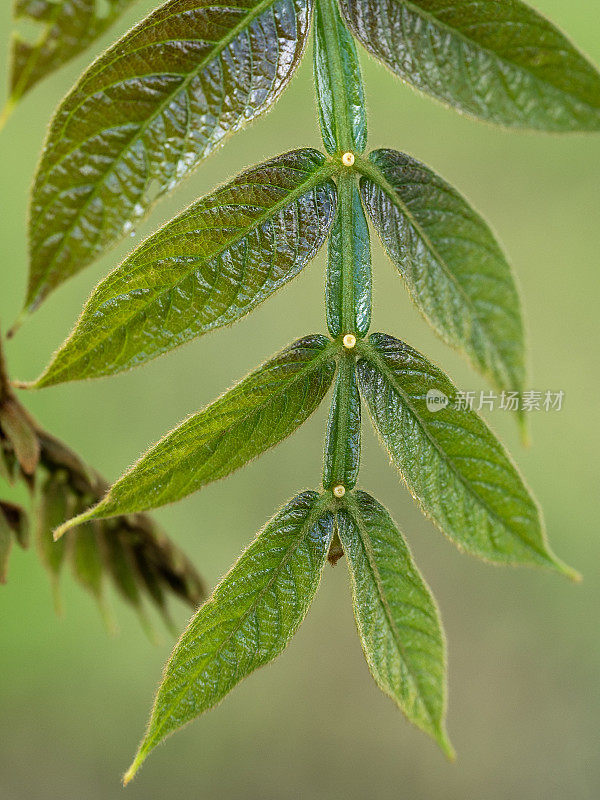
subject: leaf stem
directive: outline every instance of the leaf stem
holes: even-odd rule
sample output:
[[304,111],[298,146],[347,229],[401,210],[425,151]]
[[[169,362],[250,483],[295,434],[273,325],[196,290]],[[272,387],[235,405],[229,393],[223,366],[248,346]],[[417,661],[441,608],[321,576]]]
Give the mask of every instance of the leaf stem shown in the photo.
[[320,15],[324,34],[324,43],[327,56],[327,66],[331,83],[333,114],[335,122],[337,143],[341,153],[354,150],[354,136],[351,124],[350,101],[344,73],[341,46],[338,33],[339,29],[339,14],[336,0],[318,0],[317,4],[316,13]]
[[[366,330],[357,331],[359,315],[355,276],[361,272],[355,261],[363,255],[356,240],[359,235],[356,219],[356,172],[353,168],[357,148],[362,152],[364,140],[357,142],[354,124],[356,89],[362,95],[362,81],[356,54],[352,51],[350,72],[359,86],[349,86],[348,44],[345,48],[339,34],[343,29],[336,0],[316,0],[317,23],[315,48],[321,47],[324,55],[315,59],[315,88],[320,114],[325,109],[329,112],[338,156],[348,154],[350,159],[342,158],[343,167],[337,175],[339,236],[330,241],[330,252],[328,266],[328,286],[338,285],[339,290],[333,301],[337,306],[336,316],[338,323],[329,330],[341,341],[350,334],[351,341],[364,334]],[[347,456],[349,452],[356,452],[356,473],[360,458],[360,433],[352,423],[352,410],[356,358],[354,349],[343,344],[340,352],[338,380],[330,414],[325,450],[324,487],[328,490],[342,485],[346,490],[353,488],[357,477],[348,472]],[[321,117],[322,131],[326,147],[330,137]]]
[[332,490],[336,486],[342,485],[347,490],[354,488],[355,480],[349,483],[348,472],[348,453],[352,443],[351,414],[352,394],[355,383],[355,359],[353,354],[349,352],[343,354],[339,362],[339,369],[334,398],[332,402],[325,446],[325,462],[323,478],[323,487]]
[[341,268],[342,300],[341,317],[343,334],[351,333],[356,335],[356,304],[354,280],[354,265],[355,251],[354,247],[353,200],[353,193],[355,178],[354,172],[344,171],[338,177],[337,183],[339,210],[341,225]]

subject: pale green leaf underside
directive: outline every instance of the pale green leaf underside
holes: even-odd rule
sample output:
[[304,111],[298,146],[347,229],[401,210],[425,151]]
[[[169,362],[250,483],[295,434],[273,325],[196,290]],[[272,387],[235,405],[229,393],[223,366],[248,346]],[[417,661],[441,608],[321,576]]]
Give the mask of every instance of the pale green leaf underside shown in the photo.
[[161,740],[217,703],[242,679],[280,654],[302,621],[317,590],[333,530],[333,515],[322,507],[317,492],[304,492],[296,497],[274,516],[216,588],[210,600],[200,608],[177,644],[168,664],[156,699],[147,731],[134,762],[125,777],[125,783],[131,779],[148,754]]
[[[409,346],[385,334],[372,334],[358,364],[359,384],[375,425],[396,467],[425,514],[462,549],[492,562],[535,565],[553,568],[575,578],[574,573],[554,556],[547,543],[539,510],[518,472],[501,445],[479,416],[472,411],[462,409],[456,401],[456,389],[445,375]],[[443,393],[451,400],[446,407],[436,411],[427,410],[426,396],[429,389]]]
[[600,76],[594,67],[552,24],[519,0],[478,0],[474,2],[457,2],[453,0],[340,0],[341,8],[351,29],[365,47],[400,77],[418,89],[463,112],[502,125],[559,132],[600,130]]
[[65,99],[52,122],[33,189],[30,218],[30,277],[25,310],[33,311],[50,291],[85,267],[112,244],[129,233],[159,195],[173,188],[225,137],[270,107],[289,81],[303,53],[310,19],[310,0],[232,0],[227,6],[216,6],[202,0],[172,0],[154,12],[97,60]]
[[374,498],[363,492],[348,496],[343,508],[336,513],[336,525],[348,563],[352,586],[355,616],[362,645],[370,670],[378,686],[394,700],[410,721],[435,738],[447,754],[453,754],[444,729],[446,678],[445,643],[435,603],[415,565],[402,535],[387,512]]
[[15,22],[27,21],[38,26],[37,35],[27,40],[17,33],[13,35],[12,48],[11,87],[11,98],[14,103],[40,81],[88,48],[94,41],[98,39],[135,0],[56,0],[16,0],[14,7]]
[[158,507],[179,500],[213,481],[225,477],[286,437],[302,424],[318,406],[331,384],[335,369],[335,350],[324,336],[314,335],[298,340],[262,366],[204,410],[190,417],[153,447],[122,477],[118,480],[99,504],[59,529],[57,536],[84,520],[114,516]]
[[390,257],[402,275],[412,298],[429,323],[446,342],[462,351],[477,368],[500,390],[522,391],[525,374],[524,337],[518,292],[509,266],[487,225],[456,191],[423,164],[402,153],[388,149],[371,152],[369,158],[375,169],[360,181],[366,206]]
[[193,205],[147,240],[96,288],[75,329],[36,384],[40,387],[67,381],[109,375],[139,365],[215,328],[234,322],[298,274],[323,243],[333,219],[336,201],[335,186],[329,176],[332,168],[316,150],[306,149],[289,152],[251,169]]

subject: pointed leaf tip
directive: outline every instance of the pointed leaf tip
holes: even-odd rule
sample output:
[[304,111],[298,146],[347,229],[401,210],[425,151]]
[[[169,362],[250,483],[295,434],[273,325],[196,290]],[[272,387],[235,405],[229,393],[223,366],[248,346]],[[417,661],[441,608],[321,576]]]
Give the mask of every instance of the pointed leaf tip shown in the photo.
[[270,662],[283,651],[304,618],[318,587],[333,535],[334,519],[328,507],[329,496],[306,491],[296,496],[270,520],[215,589],[211,598],[198,609],[176,646],[164,672],[146,733],[131,767],[124,776],[125,784],[130,780],[151,750],[168,736],[214,706],[245,677]]
[[433,386],[447,397],[456,397],[457,391],[446,376],[412,348],[385,334],[372,334],[363,349],[366,357],[358,362],[359,384],[374,422],[401,476],[425,513],[460,549],[495,563],[536,566],[574,575],[551,551],[538,507],[514,464],[492,432],[475,412],[450,405],[432,415],[423,399]]
[[447,733],[444,729],[440,729],[437,733],[436,740],[439,746],[449,761],[452,762],[456,761],[456,752],[453,746],[450,741]]
[[370,495],[360,491],[350,495],[336,515],[337,532],[342,544],[350,572],[355,618],[364,653],[371,673],[379,688],[392,699],[408,719],[432,738],[449,758],[453,757],[453,749],[446,736],[444,722],[446,702],[446,648],[441,623],[433,597],[414,564],[405,540],[386,510]]
[[582,574],[557,557],[552,554],[552,563],[556,571],[565,576],[574,583],[580,583],[584,580]]
[[93,508],[63,523],[54,530],[53,537],[54,541],[57,542],[70,530],[80,524],[89,520],[96,514],[92,513],[99,507],[95,505]]
[[122,781],[123,787],[126,787],[135,776],[138,769],[141,763],[140,759],[138,763],[138,757],[137,757],[124,775]]

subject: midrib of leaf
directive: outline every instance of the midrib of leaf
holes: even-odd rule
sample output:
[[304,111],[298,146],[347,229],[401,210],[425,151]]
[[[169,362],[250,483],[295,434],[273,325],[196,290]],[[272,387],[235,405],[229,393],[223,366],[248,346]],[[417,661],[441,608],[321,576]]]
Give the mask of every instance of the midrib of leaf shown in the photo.
[[[525,66],[509,59],[493,50],[484,46],[449,24],[441,20],[430,12],[426,11],[418,6],[411,0],[392,0],[410,9],[417,15],[428,20],[436,26],[442,28],[454,36],[461,39],[470,47],[474,47],[484,52],[498,61],[506,65],[523,71],[530,75],[537,82],[550,87],[552,91],[567,94],[577,102],[596,112],[600,111],[600,107],[591,105],[587,102],[578,97],[570,91],[556,86],[546,79],[539,76]],[[560,34],[566,39],[563,33]],[[575,47],[572,48],[577,52]]]
[[[278,384],[277,389],[260,403],[247,410],[245,414],[238,416],[228,425],[220,430],[217,435],[220,440],[234,429],[238,427],[260,413],[266,407],[273,402],[276,397],[286,394],[290,387],[301,382],[306,375],[316,371],[327,361],[331,359],[330,353],[335,347],[329,342],[322,352],[306,363],[289,378]],[[216,448],[203,464],[209,463],[217,453]],[[215,434],[204,438],[203,445],[215,438]],[[194,474],[187,483],[186,488],[194,481]],[[283,419],[279,418],[278,424],[283,424]],[[225,400],[228,395],[224,395],[220,400]],[[110,492],[106,499],[110,499]],[[218,414],[216,421],[220,418]],[[257,420],[255,427],[259,424]]]
[[[167,707],[167,713],[163,715],[164,722],[156,728],[152,740],[156,741],[166,726],[166,720],[188,690],[188,685],[196,680],[210,662],[218,657],[224,648],[243,625],[256,611],[263,598],[282,572],[293,554],[304,540],[308,531],[318,517],[327,511],[329,500],[323,497],[316,500],[297,536],[287,549],[284,556],[267,583],[256,596],[255,600],[241,618],[239,622],[214,652],[204,658],[201,666],[188,675],[186,687],[179,692]],[[148,746],[143,745],[135,759],[134,764],[142,757],[151,750],[154,745]],[[235,569],[235,564],[220,582],[223,583]],[[165,674],[168,674],[174,656],[169,661],[165,669]]]
[[[57,259],[63,251],[72,232],[89,206],[97,196],[105,184],[107,176],[112,173],[126,151],[130,149],[133,144],[141,139],[150,125],[155,121],[176,96],[182,92],[187,92],[189,85],[207,65],[220,56],[227,46],[258,17],[279,0],[263,0],[246,16],[219,42],[214,43],[214,48],[194,69],[159,105],[157,109],[131,136],[96,182],[94,190],[80,207],[79,213],[75,216],[73,221],[64,232],[59,246],[52,257],[47,263],[37,281],[38,285],[47,278]],[[50,172],[55,169],[75,150],[82,145],[80,141],[74,148],[66,153],[56,162],[51,164],[46,171],[45,179],[35,191],[41,190],[45,186],[49,179]],[[62,132],[78,109],[77,105],[71,112],[63,124]],[[37,302],[30,296],[28,306],[29,310],[34,310]],[[170,40],[166,40],[162,42],[155,42],[154,45],[165,44]],[[42,219],[40,214],[38,222]]]
[[[419,428],[437,452],[443,462],[447,464],[457,479],[468,491],[471,495],[485,510],[493,518],[514,538],[531,549],[536,554],[548,560],[548,554],[544,549],[540,549],[528,539],[524,539],[518,536],[486,501],[474,488],[469,480],[458,471],[451,457],[446,454],[429,432],[424,424],[420,415],[413,405],[410,398],[398,383],[394,374],[378,351],[369,343],[361,342],[360,346],[365,352],[367,361],[375,362],[379,371],[384,374],[389,382],[400,396],[418,424]],[[538,511],[534,501],[530,498],[533,508]],[[511,463],[509,457],[505,455],[506,459]],[[516,467],[511,464],[517,473]],[[553,563],[555,559],[549,558]]]
[[[341,53],[341,44],[338,32],[337,18],[338,14],[336,0],[317,0],[322,17],[329,71],[334,98],[334,119],[340,147],[344,151],[352,151],[354,138],[350,120],[350,114]],[[342,108],[342,114],[336,112],[335,106],[339,103]]]
[[[145,305],[138,308],[134,313],[121,319],[119,328],[144,314],[147,308],[153,305],[183,282],[197,269],[199,264],[208,264],[241,242],[254,230],[259,228],[275,216],[282,210],[293,203],[305,194],[334,175],[338,168],[333,162],[326,162],[303,183],[298,186],[246,227],[241,229],[237,236],[216,249],[210,256],[200,257],[190,267],[187,273],[166,287],[159,293],[153,296]],[[113,329],[105,331],[104,335],[94,337],[94,349],[113,336]],[[85,357],[86,353],[83,353],[65,363],[58,374],[62,373]],[[43,387],[45,372],[35,385]],[[75,337],[76,328],[65,344],[65,347]],[[102,305],[110,301],[105,299]],[[207,297],[204,305],[211,298]],[[150,238],[145,244],[150,243]],[[134,254],[129,258],[134,258]]]
[[[493,339],[488,334],[486,325],[479,315],[477,308],[441,255],[429,236],[414,216],[411,211],[382,172],[380,168],[367,159],[361,157],[357,159],[359,169],[364,176],[375,183],[385,194],[393,205],[404,214],[419,236],[450,282],[456,289],[462,297],[466,305],[470,310],[489,348],[495,355],[500,364],[504,364],[504,357]],[[440,332],[446,339],[446,334]],[[504,365],[501,370],[505,371]],[[499,382],[495,378],[495,383]]]
[[[324,363],[332,358],[332,353],[338,349],[330,340],[321,351],[291,376],[279,384],[277,390],[257,405],[249,409],[243,414],[235,418],[227,427],[220,430],[218,434],[219,438],[256,414],[270,403],[278,395],[285,394],[291,385],[302,380],[309,373],[317,370]],[[140,462],[137,462],[114,484],[103,499],[93,507],[60,525],[54,533],[54,539],[58,540],[70,529],[88,520],[96,518],[103,518],[118,515],[119,511],[111,512],[111,507],[115,502],[119,507],[119,500],[114,498],[113,491],[134,472]],[[216,404],[224,402],[227,397],[227,393],[220,397],[212,406],[208,406],[205,412],[212,409],[214,414]],[[204,440],[204,444],[215,436],[214,435]]]
[[[363,523],[360,509],[352,494],[348,499],[348,505],[352,508],[354,521],[360,531],[360,540],[382,606],[389,626],[393,634],[394,644],[409,674],[416,685],[420,687],[420,683],[409,662],[404,646],[400,640],[400,634],[393,618],[392,612],[383,587],[381,577],[375,559],[369,535]],[[427,702],[423,696],[421,700],[433,729],[437,731],[439,727]]]

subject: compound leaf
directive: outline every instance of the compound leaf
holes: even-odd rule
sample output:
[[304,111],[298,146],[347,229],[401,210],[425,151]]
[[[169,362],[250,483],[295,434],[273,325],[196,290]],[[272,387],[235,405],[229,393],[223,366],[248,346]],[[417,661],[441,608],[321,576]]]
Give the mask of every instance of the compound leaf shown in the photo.
[[600,130],[600,76],[594,67],[555,26],[519,0],[480,0],[473,2],[450,0],[340,0],[342,11],[352,31],[366,48],[401,78],[416,88],[461,111],[487,121],[517,128],[528,128],[557,132]]
[[159,442],[112,487],[106,497],[97,505],[60,528],[55,535],[60,536],[69,528],[87,519],[109,517],[157,507],[179,500],[209,483],[228,475],[285,438],[304,422],[318,406],[331,384],[335,369],[334,347],[324,336],[314,335],[298,340],[262,366],[207,408],[189,418]]
[[[478,415],[460,403],[455,388],[447,377],[411,347],[385,334],[372,334],[366,346],[361,345],[361,357],[357,366],[360,387],[375,425],[396,467],[425,514],[462,549],[489,561],[500,563],[537,565],[554,569],[576,579],[576,573],[554,556],[547,542],[539,510],[516,468],[496,438]],[[439,404],[434,411],[427,408],[427,394],[432,391],[447,398],[447,405]]]
[[322,507],[317,492],[304,492],[293,499],[271,519],[217,587],[209,601],[200,608],[177,644],[167,665],[154,705],[148,729],[132,765],[125,776],[125,784],[131,779],[149,753],[161,740],[217,703],[241,680],[255,670],[271,661],[282,652],[302,621],[317,590],[333,532],[333,515]]
[[355,616],[364,653],[371,672],[378,686],[393,700],[412,722],[436,739],[446,754],[452,757],[453,752],[444,730],[446,679],[445,643],[435,602],[417,569],[402,535],[387,512],[374,498],[362,491],[347,497],[342,508],[336,514],[336,525],[349,566],[353,595]]
[[33,311],[53,289],[86,266],[111,245],[132,231],[134,222],[144,215],[158,196],[173,188],[223,139],[272,105],[289,81],[304,51],[312,0],[233,0],[227,6],[209,4],[203,0],[170,0],[120,40],[89,68],[61,105],[51,125],[34,186],[30,214],[30,276],[24,314]]
[[393,150],[382,149],[370,153],[369,159],[374,168],[360,182],[366,206],[390,257],[402,275],[412,298],[427,320],[445,341],[465,353],[471,362],[501,390],[522,391],[525,373],[524,337],[519,298],[511,270],[487,225],[454,189],[424,165],[408,156]]
[[74,332],[53,359],[37,386],[110,374],[138,365],[195,337],[239,319],[298,273],[320,247],[329,229],[335,210],[335,186],[330,177],[331,167],[317,151],[306,149],[290,152],[251,169],[192,206],[149,239],[99,285],[89,301]]
[[85,50],[106,31],[135,0],[49,0],[16,0],[14,7],[14,18],[17,23],[24,21],[40,26],[39,36],[30,42],[18,34],[13,35],[12,48],[11,91],[10,103],[14,104],[40,81]]

